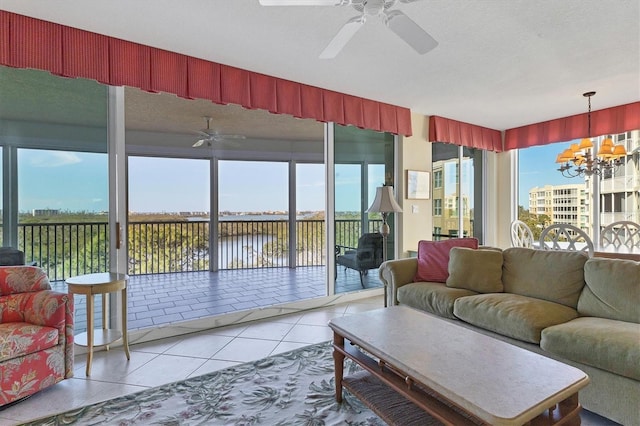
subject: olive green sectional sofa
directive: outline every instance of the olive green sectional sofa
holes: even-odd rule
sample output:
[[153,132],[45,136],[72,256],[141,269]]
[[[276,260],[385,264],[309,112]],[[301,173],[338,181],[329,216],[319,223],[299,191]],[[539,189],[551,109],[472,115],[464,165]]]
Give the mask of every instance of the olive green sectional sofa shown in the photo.
[[640,425],[640,262],[616,259],[590,258],[581,252],[536,250],[525,248],[491,249],[476,249],[456,247],[449,249],[448,276],[444,282],[413,281],[418,275],[418,260],[414,258],[386,261],[379,269],[381,280],[389,288],[392,303],[406,305],[446,318],[459,324],[577,367],[589,375],[591,382],[580,394],[581,404],[587,409],[624,425]]

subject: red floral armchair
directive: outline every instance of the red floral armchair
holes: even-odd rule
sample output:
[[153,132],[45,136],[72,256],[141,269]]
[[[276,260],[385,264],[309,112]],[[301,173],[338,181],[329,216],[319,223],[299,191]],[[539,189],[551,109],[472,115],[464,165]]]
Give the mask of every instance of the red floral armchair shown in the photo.
[[67,294],[52,291],[48,278],[43,270],[34,266],[0,266],[0,406],[7,404],[30,395],[73,375],[73,297]]

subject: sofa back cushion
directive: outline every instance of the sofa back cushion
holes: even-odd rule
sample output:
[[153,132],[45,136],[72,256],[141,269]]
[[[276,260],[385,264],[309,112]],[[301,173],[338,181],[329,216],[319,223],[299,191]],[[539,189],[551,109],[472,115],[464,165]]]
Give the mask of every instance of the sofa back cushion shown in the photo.
[[454,247],[450,249],[449,258],[449,265],[448,269],[449,275],[446,281],[448,287],[468,289],[480,293],[503,292],[502,275],[503,254],[501,250],[491,249],[480,249],[476,250],[460,247]]
[[503,250],[503,267],[502,280],[505,292],[518,294],[559,303],[575,309],[582,290],[585,284],[584,279],[584,266],[589,257],[584,252],[551,250],[538,250],[529,248],[514,247]]
[[640,263],[629,260],[593,258],[587,261],[585,265],[585,280],[586,284],[580,296],[577,307],[580,315],[585,316],[599,317],[629,322],[640,323]]
[[50,283],[46,274],[41,268],[34,266],[4,266],[0,267],[0,296],[18,293],[32,292],[51,289]]
[[423,240],[419,242],[418,249],[418,264],[414,282],[418,282],[422,281],[429,282],[446,282],[448,276],[449,252],[452,247],[465,247],[474,249],[478,249],[478,240],[475,238],[454,238],[441,241],[429,241]]

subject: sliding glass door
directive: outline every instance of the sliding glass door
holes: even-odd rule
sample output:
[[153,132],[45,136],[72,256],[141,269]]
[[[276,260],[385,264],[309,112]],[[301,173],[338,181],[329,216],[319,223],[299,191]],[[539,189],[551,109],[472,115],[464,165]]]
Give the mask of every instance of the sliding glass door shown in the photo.
[[51,281],[60,281],[75,275],[109,270],[109,233],[108,224],[109,198],[107,142],[107,124],[108,92],[107,87],[91,80],[61,78],[42,71],[0,67],[0,143],[3,155],[2,181],[3,205],[3,245],[17,248],[25,252],[26,261],[34,261],[46,271]]
[[[334,182],[335,246],[336,266],[334,271],[335,293],[340,293],[382,287],[376,271],[382,260],[382,247],[383,241],[379,231],[382,220],[380,214],[367,212],[375,197],[377,187],[388,185],[393,186],[394,168],[394,135],[359,129],[354,127],[336,125],[334,133]],[[391,231],[387,239],[388,249],[388,260],[393,257],[395,243],[393,214],[389,214],[388,221]],[[376,234],[371,237],[362,237],[366,234]]]
[[483,209],[482,182],[483,154],[482,150],[441,143],[432,143],[433,200],[433,240],[439,240],[460,237],[474,237],[483,242],[483,225],[482,215]]

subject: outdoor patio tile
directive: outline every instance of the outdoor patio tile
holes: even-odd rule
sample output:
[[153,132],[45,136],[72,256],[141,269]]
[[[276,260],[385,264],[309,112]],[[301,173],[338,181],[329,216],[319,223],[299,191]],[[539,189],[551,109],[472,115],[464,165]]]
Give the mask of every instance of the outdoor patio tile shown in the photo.
[[175,304],[171,302],[162,302],[164,303],[148,304],[149,310],[162,310],[167,308],[171,308],[175,307]]
[[[127,324],[129,330],[140,329],[150,327],[155,325],[151,318],[139,319],[141,320],[133,319],[129,318]],[[86,323],[84,323],[83,329],[86,330]]]
[[[183,319],[192,319],[201,318],[205,317],[209,315],[209,311],[206,309],[184,311],[184,308],[181,307],[179,308],[183,311],[179,314],[181,315]],[[178,308],[173,308],[176,309]]]
[[158,325],[163,324],[179,322],[184,320],[184,319],[181,314],[174,314],[168,315],[162,314],[157,317],[153,317],[154,324]]
[[254,308],[259,306],[257,303],[253,302],[242,302],[238,303],[232,303],[231,305],[234,309],[239,310],[249,309]]
[[165,314],[163,310],[149,310],[145,312],[140,312],[135,314],[135,319],[154,318],[161,317],[159,316],[164,316]]
[[207,311],[212,315],[218,315],[230,312],[233,312],[237,310],[233,306],[229,305],[221,305],[223,306],[218,306],[207,308]]
[[[128,325],[130,329],[138,329],[216,315],[258,307],[262,307],[325,296],[325,271],[323,267],[299,267],[293,270],[277,268],[238,270],[224,270],[214,273],[208,271],[131,276],[129,281],[128,310]],[[75,299],[75,330],[79,332],[86,330],[86,297],[80,296]],[[341,293],[349,290],[362,291],[357,273],[349,274],[349,278],[340,277],[336,282],[336,292]],[[367,279],[372,281],[371,286],[381,287],[379,281],[373,279],[376,271],[371,271]],[[100,322],[100,300],[96,297],[96,323]],[[66,289],[64,282],[54,282],[53,286]],[[180,314],[182,319],[170,315]]]

